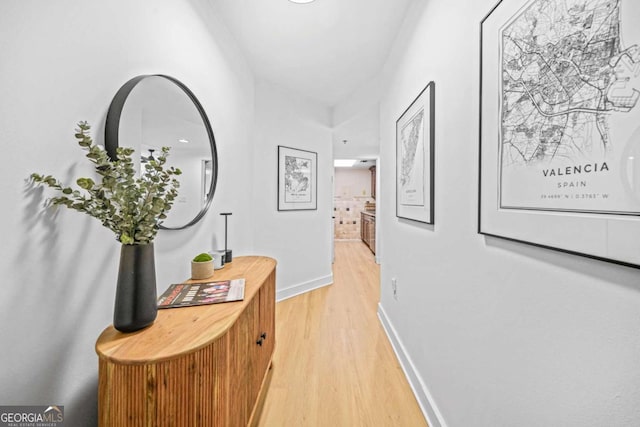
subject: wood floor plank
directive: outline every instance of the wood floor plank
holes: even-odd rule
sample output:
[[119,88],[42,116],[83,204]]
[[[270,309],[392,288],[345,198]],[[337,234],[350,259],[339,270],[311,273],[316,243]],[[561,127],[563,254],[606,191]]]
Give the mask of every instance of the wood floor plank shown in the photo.
[[360,241],[336,242],[334,284],[278,303],[276,307],[277,342],[273,365],[274,371],[260,421],[258,425],[262,427],[317,426],[418,427],[427,425],[377,316],[377,304],[379,300],[379,270],[369,249]]

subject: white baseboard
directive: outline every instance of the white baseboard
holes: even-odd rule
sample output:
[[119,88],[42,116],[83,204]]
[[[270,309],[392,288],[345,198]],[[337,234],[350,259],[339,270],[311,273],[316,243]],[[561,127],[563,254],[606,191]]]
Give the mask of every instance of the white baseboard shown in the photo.
[[333,274],[327,276],[309,281],[301,284],[295,285],[285,289],[277,290],[276,293],[276,301],[278,302],[325,286],[333,284]]
[[435,404],[432,396],[427,387],[422,380],[388,317],[387,316],[380,302],[378,305],[378,316],[408,381],[423,413],[430,427],[447,427],[442,415]]

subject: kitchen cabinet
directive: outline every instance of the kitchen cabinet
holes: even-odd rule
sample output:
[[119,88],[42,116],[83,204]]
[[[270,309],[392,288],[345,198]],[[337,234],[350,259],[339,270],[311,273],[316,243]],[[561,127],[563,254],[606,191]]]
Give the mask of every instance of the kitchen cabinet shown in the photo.
[[376,230],[375,222],[376,218],[374,212],[361,212],[361,238],[371,251],[375,254]]
[[376,197],[376,166],[371,166],[369,169],[371,173],[371,196],[374,200]]

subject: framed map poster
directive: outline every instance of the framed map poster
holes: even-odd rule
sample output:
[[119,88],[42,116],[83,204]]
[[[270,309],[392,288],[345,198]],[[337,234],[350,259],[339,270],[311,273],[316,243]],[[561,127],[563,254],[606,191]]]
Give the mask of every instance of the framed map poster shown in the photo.
[[396,122],[396,217],[403,218],[430,224],[434,224],[434,118],[435,96],[435,84],[432,80],[402,114]]
[[317,153],[283,146],[278,146],[278,211],[297,210],[313,210],[317,209]]
[[636,22],[640,14],[640,3],[636,0],[512,0],[499,2],[481,22],[479,232],[636,267],[640,267],[640,30]]

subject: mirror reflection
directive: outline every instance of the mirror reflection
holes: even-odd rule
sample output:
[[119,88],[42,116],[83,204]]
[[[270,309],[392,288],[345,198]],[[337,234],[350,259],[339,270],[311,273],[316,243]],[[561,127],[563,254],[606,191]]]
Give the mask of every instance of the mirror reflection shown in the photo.
[[141,156],[141,164],[148,161],[159,154],[163,145],[171,148],[168,158],[167,164],[181,169],[179,194],[161,227],[167,229],[181,229],[196,223],[204,214],[211,203],[217,179],[217,158],[215,142],[208,119],[197,99],[182,83],[170,77],[161,75],[137,76],[125,84],[114,98],[108,113],[105,139],[108,151],[115,153],[115,147],[122,146],[133,147]]

